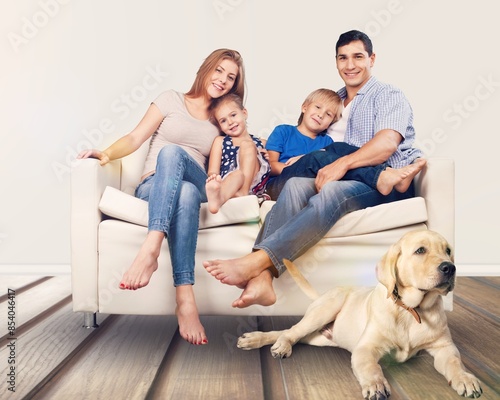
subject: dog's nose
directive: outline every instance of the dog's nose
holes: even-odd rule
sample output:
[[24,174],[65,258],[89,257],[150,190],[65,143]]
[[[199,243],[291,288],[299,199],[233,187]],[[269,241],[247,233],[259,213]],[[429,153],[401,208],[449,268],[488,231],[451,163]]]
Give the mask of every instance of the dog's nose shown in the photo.
[[440,264],[439,269],[445,276],[451,276],[455,274],[456,270],[456,268],[454,264],[450,262],[444,262]]

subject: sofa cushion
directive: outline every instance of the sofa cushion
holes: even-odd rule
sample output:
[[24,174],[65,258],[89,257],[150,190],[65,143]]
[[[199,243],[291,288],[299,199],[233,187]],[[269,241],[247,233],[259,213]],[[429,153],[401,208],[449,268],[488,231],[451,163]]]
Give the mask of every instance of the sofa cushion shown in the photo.
[[[206,203],[202,203],[200,213],[200,229],[247,222],[258,222],[260,217],[259,212],[259,204],[256,196],[250,195],[231,199],[225,204],[221,208],[217,214],[210,213]],[[148,226],[148,203],[131,195],[108,185],[105,189],[99,204],[99,210],[107,216],[142,226]]]
[[[329,231],[324,238],[346,237],[378,232],[401,227],[422,223],[427,221],[427,212],[425,200],[421,197],[414,198],[383,204],[377,206],[355,211],[348,214],[341,218]],[[270,211],[275,202],[273,201],[265,201],[261,206],[261,220],[264,221],[268,212]]]

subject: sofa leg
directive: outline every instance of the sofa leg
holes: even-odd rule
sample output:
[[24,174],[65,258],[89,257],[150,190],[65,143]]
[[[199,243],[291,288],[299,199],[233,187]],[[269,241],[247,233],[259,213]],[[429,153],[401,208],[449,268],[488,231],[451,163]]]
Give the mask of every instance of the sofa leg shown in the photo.
[[97,323],[97,313],[87,312],[85,312],[84,315],[84,322],[83,327],[87,329],[94,328],[98,328],[99,326]]

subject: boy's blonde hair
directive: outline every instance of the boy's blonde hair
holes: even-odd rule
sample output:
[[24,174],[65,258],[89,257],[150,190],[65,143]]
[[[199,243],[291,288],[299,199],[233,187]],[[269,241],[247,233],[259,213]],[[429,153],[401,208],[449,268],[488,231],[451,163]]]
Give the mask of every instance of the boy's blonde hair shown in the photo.
[[220,128],[219,124],[215,116],[216,111],[225,104],[230,103],[235,103],[240,110],[244,110],[243,100],[240,96],[235,93],[229,93],[225,95],[215,99],[212,101],[208,109],[209,116],[209,120],[218,127]]
[[[303,107],[315,101],[330,104],[336,106],[336,114],[333,119],[332,124],[340,119],[343,107],[342,106],[342,101],[339,95],[334,91],[329,89],[321,88],[310,93],[304,101],[302,105]],[[304,113],[302,112],[298,120],[298,125],[300,125],[303,119]]]

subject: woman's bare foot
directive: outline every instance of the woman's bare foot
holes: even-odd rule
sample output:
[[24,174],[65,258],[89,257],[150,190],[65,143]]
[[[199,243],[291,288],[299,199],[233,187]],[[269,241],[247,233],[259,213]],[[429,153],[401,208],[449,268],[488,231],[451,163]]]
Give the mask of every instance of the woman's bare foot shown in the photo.
[[248,283],[240,297],[232,303],[232,307],[237,308],[245,308],[252,305],[257,305],[268,306],[273,305],[276,301],[276,296],[272,284],[272,274],[266,270],[256,277],[248,281]]
[[206,185],[206,190],[208,202],[208,208],[210,212],[214,214],[217,213],[224,202],[221,191],[222,183],[222,179],[220,175],[212,174],[207,178]]
[[191,344],[200,345],[208,343],[204,328],[200,321],[193,290],[192,285],[182,285],[176,287],[176,300],[177,302],[176,313],[179,325],[179,332],[182,338]]
[[158,266],[157,260],[159,256],[162,242],[164,238],[164,233],[157,231],[150,231],[134,261],[127,271],[125,272],[119,285],[119,289],[135,290],[144,287],[148,284],[153,273],[157,270]]
[[250,280],[260,275],[265,270],[273,265],[267,254],[262,249],[237,259],[225,260],[218,260],[204,261],[203,264],[204,268],[213,276],[224,284],[245,288]]
[[413,163],[400,169],[387,168],[381,173],[377,182],[377,189],[382,195],[387,195],[394,189],[403,194],[409,187],[413,179],[423,168],[426,164],[426,159],[419,158]]

